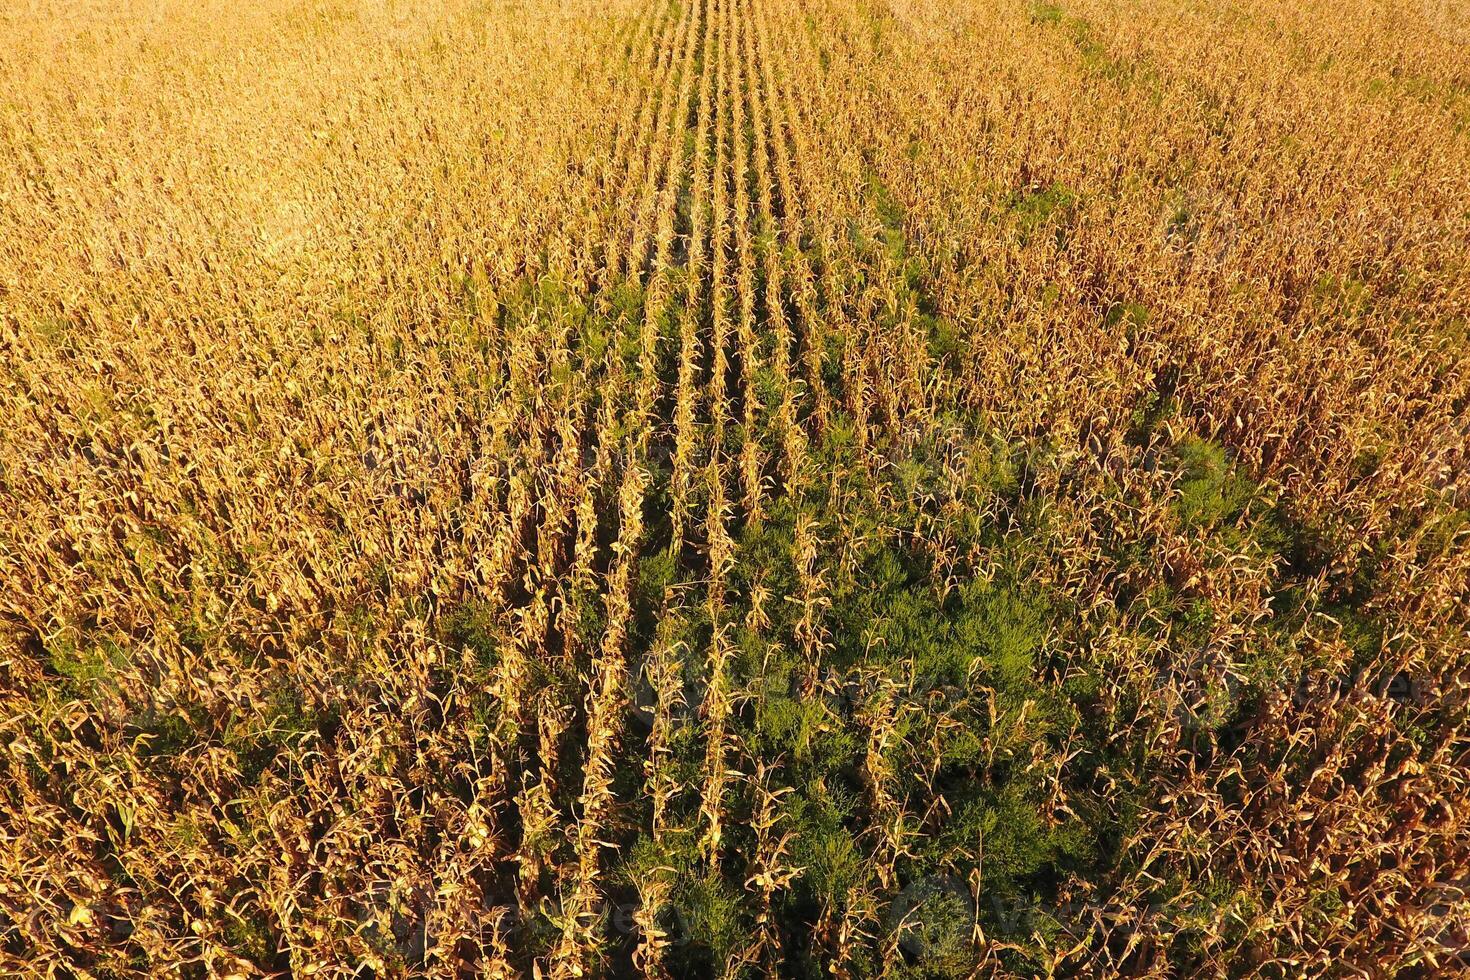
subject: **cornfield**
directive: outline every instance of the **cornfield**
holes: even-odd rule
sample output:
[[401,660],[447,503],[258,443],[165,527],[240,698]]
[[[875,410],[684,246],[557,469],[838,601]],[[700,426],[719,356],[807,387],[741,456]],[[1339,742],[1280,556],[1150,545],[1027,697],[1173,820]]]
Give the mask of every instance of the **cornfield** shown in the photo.
[[3,0],[0,25],[0,974],[19,977],[1470,977],[1470,14],[1454,0],[493,0]]

